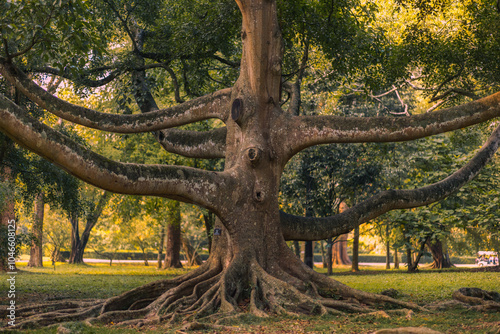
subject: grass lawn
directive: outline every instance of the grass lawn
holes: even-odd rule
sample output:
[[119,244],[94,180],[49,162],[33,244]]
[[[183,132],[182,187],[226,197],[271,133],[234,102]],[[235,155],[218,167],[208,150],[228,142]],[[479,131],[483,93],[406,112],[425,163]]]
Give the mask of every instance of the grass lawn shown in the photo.
[[[369,333],[381,328],[410,327],[423,326],[446,333],[479,333],[500,334],[500,312],[483,313],[464,310],[454,310],[445,312],[392,315],[388,318],[374,315],[358,315],[311,317],[274,316],[264,319],[257,318],[244,314],[236,321],[226,324],[228,327],[211,332],[216,333]],[[149,282],[186,273],[190,268],[178,270],[158,270],[153,266],[147,267],[135,264],[115,264],[111,267],[107,264],[77,265],[57,264],[55,270],[48,261],[44,268],[38,269],[27,268],[20,263],[16,281],[16,305],[21,306],[26,303],[66,299],[107,298]],[[408,274],[403,271],[387,271],[370,267],[361,267],[361,273],[351,275],[346,268],[337,269],[333,278],[357,289],[377,293],[390,288],[398,290],[401,294],[398,298],[424,305],[432,302],[450,299],[452,292],[461,287],[476,287],[500,292],[500,272],[473,272],[461,270],[438,271],[424,270],[415,274]],[[133,328],[116,328],[112,325],[99,327],[89,327],[81,323],[73,323],[64,325],[72,333],[181,333],[182,324],[174,326],[163,324],[153,327],[137,329]],[[0,283],[0,305],[6,305],[9,300],[4,292],[8,290],[6,278],[1,278]],[[38,330],[26,330],[21,333],[57,333],[57,326]]]

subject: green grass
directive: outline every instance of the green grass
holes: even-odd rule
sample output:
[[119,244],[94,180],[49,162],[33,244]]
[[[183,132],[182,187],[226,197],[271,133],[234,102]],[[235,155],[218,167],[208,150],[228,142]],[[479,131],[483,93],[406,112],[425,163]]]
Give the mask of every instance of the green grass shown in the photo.
[[[112,268],[108,264],[70,265],[58,263],[54,269],[48,261],[43,268],[34,269],[19,265],[20,270],[16,277],[17,305],[29,302],[73,298],[106,298],[158,279],[169,278],[185,273],[191,269],[171,270],[158,270],[153,266],[147,267],[135,264],[113,264]],[[412,327],[424,326],[446,333],[470,333],[497,334],[500,327],[500,313],[482,313],[462,310],[433,313],[414,313],[409,318],[403,315],[392,316],[388,319],[355,315],[341,316],[306,317],[275,316],[265,319],[261,319],[246,315],[236,321],[228,323],[229,329],[225,331],[211,331],[216,333],[367,333],[381,328]],[[370,267],[362,267],[361,270],[370,270],[370,274],[345,275],[348,268],[336,269],[333,278],[355,288],[371,292],[379,292],[391,288],[396,289],[402,293],[401,299],[426,304],[451,298],[452,292],[461,287],[477,287],[487,290],[500,291],[500,273],[488,272],[433,271],[429,270],[413,274],[406,274],[403,269],[399,271],[387,271]],[[174,333],[180,328],[164,324],[139,330],[131,328],[116,328],[112,326],[89,327],[81,323],[64,324],[73,333],[111,334],[118,333]],[[57,326],[49,328],[22,331],[22,333],[44,334],[57,332]],[[7,285],[6,279],[1,278],[0,283],[0,291],[6,291]],[[5,305],[8,301],[3,293],[0,297],[0,304]]]

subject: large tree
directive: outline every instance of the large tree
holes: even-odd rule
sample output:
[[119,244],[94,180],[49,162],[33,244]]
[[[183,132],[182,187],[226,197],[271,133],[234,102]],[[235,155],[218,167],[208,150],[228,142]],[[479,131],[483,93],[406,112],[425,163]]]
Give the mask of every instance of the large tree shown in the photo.
[[[316,314],[341,311],[370,311],[375,304],[391,303],[415,309],[419,306],[379,295],[358,291],[315,272],[303,264],[287,247],[286,240],[321,240],[343,234],[390,210],[421,206],[441,200],[471,180],[494,155],[500,141],[500,129],[494,130],[490,138],[469,162],[445,179],[421,188],[384,191],[355,205],[340,214],[323,218],[292,216],[279,210],[279,187],[281,174],[288,160],[304,149],[318,144],[408,141],[488,121],[500,115],[500,93],[470,103],[424,114],[402,117],[360,117],[335,115],[305,116],[300,113],[300,86],[309,43],[317,44],[333,62],[347,68],[362,60],[364,50],[372,55],[370,60],[376,62],[379,52],[371,47],[376,41],[354,31],[363,23],[343,9],[359,4],[355,2],[278,2],[274,0],[235,0],[241,15],[241,42],[231,39],[223,45],[207,31],[214,29],[225,37],[235,32],[227,25],[217,25],[217,19],[235,20],[231,1],[217,1],[217,10],[210,2],[158,1],[134,2],[105,0],[95,2],[102,7],[74,9],[79,5],[85,6],[86,2],[62,1],[61,9],[51,2],[39,8],[17,8],[16,16],[28,15],[27,23],[41,20],[22,40],[10,31],[18,26],[4,27],[0,74],[36,104],[63,119],[99,130],[120,133],[152,132],[167,151],[197,158],[225,158],[224,171],[214,171],[175,165],[148,165],[114,161],[75,142],[29,114],[26,110],[4,96],[0,96],[0,130],[15,141],[58,165],[84,181],[111,192],[162,197],[195,204],[210,210],[218,216],[209,260],[197,269],[175,279],[155,282],[95,304],[80,304],[81,309],[38,315],[26,320],[23,325],[91,318],[96,321],[133,324],[155,322],[181,316],[203,317],[218,311],[227,315],[245,309],[258,316],[276,312],[287,312]],[[56,74],[75,80],[79,85],[96,86],[130,73],[131,91],[142,113],[105,113],[71,104],[47,92],[24,73],[22,69]],[[189,97],[198,86],[191,81],[195,74],[188,63],[201,59],[220,62],[239,69],[239,75],[233,86],[183,103],[173,65],[175,46],[186,49],[175,57],[184,72],[184,86]],[[92,38],[88,20],[93,19],[103,26],[107,24],[106,16],[91,18],[105,8],[130,38],[131,52],[120,51],[115,58],[104,56],[97,51],[81,52],[87,45],[76,29]],[[148,84],[147,70],[161,66],[169,73],[178,106],[159,108]],[[200,6],[191,18],[206,23],[205,31],[183,24],[176,27],[143,24],[149,16],[162,18],[153,11],[170,9],[185,20],[186,10],[179,10],[177,3],[187,6]],[[60,41],[68,53],[78,43],[80,52],[72,58],[74,68],[82,64],[83,70],[49,68],[43,61],[52,56],[48,43]],[[292,85],[283,80],[292,76],[282,70],[290,65],[285,56],[300,43],[293,39],[301,31],[308,31],[303,40],[305,61],[295,74],[296,82]],[[217,119],[225,125],[206,132],[194,132],[176,127],[211,118]],[[196,44],[183,44],[172,31],[181,27],[191,32]],[[109,63],[105,66],[85,68],[86,64],[103,58]],[[241,46],[241,60],[225,59],[220,55],[233,55]],[[285,88],[291,95],[287,108],[281,108]],[[62,302],[53,307],[68,308],[78,304]],[[148,46],[159,44],[157,53],[148,53]],[[112,65],[119,55],[129,61]],[[112,50],[120,49],[118,44],[110,42]],[[41,57],[35,58],[29,54],[38,51]],[[306,26],[304,18],[314,20]],[[17,2],[4,6],[18,6]],[[361,10],[360,18],[367,18]]]

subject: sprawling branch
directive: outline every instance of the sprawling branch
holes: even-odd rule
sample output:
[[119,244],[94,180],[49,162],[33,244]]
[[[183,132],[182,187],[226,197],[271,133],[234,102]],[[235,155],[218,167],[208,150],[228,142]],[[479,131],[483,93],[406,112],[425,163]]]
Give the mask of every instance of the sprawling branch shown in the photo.
[[24,110],[0,94],[0,130],[17,142],[50,161],[60,166],[70,173],[88,183],[112,192],[127,194],[161,196],[197,204],[214,210],[220,190],[228,181],[224,173],[210,172],[187,167],[160,165],[146,165],[116,162],[97,154],[74,142],[69,138],[34,119]]
[[104,113],[72,104],[56,97],[49,93],[29,79],[25,74],[10,63],[0,61],[0,73],[25,95],[40,106],[59,117],[77,124],[105,131],[121,133],[133,133],[154,131],[191,123],[211,118],[218,118],[225,121],[230,99],[231,89],[225,89],[187,102],[173,107],[142,114],[124,115]]
[[487,97],[461,105],[429,113],[403,117],[353,117],[331,116],[305,116],[289,118],[288,126],[290,135],[286,139],[286,144],[289,151],[290,157],[301,150],[314,145],[330,143],[392,142],[412,140],[462,128],[490,120],[500,115],[500,92]]
[[282,231],[286,240],[322,240],[346,233],[363,223],[367,222],[391,210],[413,208],[430,204],[443,199],[455,192],[474,178],[491,159],[495,153],[500,143],[500,125],[495,130],[485,144],[467,164],[457,171],[443,180],[433,184],[420,188],[409,190],[392,190],[384,191],[368,199],[337,215],[324,218],[310,218],[294,216],[281,212],[281,218]]
[[161,130],[158,135],[158,142],[164,147],[166,151],[187,157],[194,158],[208,159],[221,158],[225,158],[226,138],[227,129],[224,127],[208,131],[194,131],[174,129]]

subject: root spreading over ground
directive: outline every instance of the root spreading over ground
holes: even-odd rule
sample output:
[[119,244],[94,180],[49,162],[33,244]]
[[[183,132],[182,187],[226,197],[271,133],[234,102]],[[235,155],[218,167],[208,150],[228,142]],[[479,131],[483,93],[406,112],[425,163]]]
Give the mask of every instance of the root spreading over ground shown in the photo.
[[401,301],[384,295],[378,295],[357,290],[329,278],[312,270],[288,266],[266,271],[255,260],[243,265],[237,260],[224,267],[220,261],[209,261],[195,270],[174,279],[157,281],[126,292],[118,296],[103,300],[63,301],[22,307],[16,310],[16,329],[41,327],[71,321],[81,321],[91,324],[109,324],[129,326],[138,326],[183,320],[189,320],[194,326],[201,321],[215,323],[249,313],[259,317],[265,317],[275,314],[306,314],[311,315],[357,313],[369,313],[381,308],[402,308],[423,311],[428,310],[415,304]]

